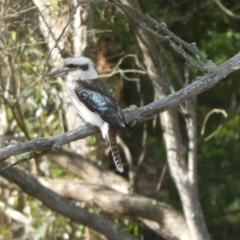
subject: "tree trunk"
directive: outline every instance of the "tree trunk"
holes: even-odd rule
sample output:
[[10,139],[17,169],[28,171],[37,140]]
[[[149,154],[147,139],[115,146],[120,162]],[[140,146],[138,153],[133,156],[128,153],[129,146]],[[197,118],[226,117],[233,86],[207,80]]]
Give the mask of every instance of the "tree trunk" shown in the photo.
[[[50,51],[54,48],[56,41],[61,34],[64,28],[70,20],[71,14],[75,11],[73,18],[66,32],[59,42],[58,47],[53,50],[51,56],[52,62],[55,68],[60,66],[63,58],[83,55],[88,45],[88,29],[90,29],[92,13],[89,5],[79,6],[76,0],[68,1],[67,2],[61,1],[56,4],[52,3],[49,5],[43,0],[33,0],[40,13],[39,15],[40,27],[42,33],[48,45]],[[65,90],[65,81],[59,78],[59,81],[63,88],[63,91],[61,92],[63,104],[63,110],[66,120],[67,130],[75,129],[76,128],[83,123],[83,121],[76,111],[72,103]],[[80,141],[75,141],[70,144],[71,148],[78,153],[85,154],[89,153],[88,140],[84,139]],[[56,14],[57,9],[59,12]],[[61,8],[59,6],[61,2]]]
[[[167,154],[167,159],[171,175],[177,188],[182,204],[184,213],[190,234],[189,239],[194,240],[209,240],[210,238],[204,219],[198,196],[196,181],[196,159],[195,155],[196,151],[196,136],[195,132],[191,135],[195,138],[189,139],[191,142],[190,147],[194,146],[193,152],[195,152],[193,155],[189,154],[190,159],[188,159],[189,163],[189,167],[188,169],[184,158],[183,147],[179,126],[177,111],[173,109],[161,114],[161,122]],[[152,80],[154,86],[158,96],[160,98],[170,94],[170,87],[162,67],[159,56],[159,53],[155,39],[142,29],[136,26],[135,31],[138,42],[143,55],[144,62],[147,69],[148,74]],[[135,0],[122,0],[121,2],[141,11],[138,2]],[[195,131],[196,124],[192,125],[193,131]],[[131,15],[125,12],[128,16],[131,20]]]

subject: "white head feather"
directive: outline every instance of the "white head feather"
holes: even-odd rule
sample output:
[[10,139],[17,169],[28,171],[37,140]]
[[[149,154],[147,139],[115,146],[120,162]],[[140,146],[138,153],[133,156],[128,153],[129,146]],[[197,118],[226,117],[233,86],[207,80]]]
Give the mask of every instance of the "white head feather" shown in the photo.
[[[64,59],[64,64],[66,68],[72,64],[76,66],[77,68],[74,70],[70,70],[67,75],[66,78],[68,81],[83,80],[88,80],[100,78],[96,71],[93,63],[91,60],[91,59],[84,57],[75,57],[73,58],[68,58]],[[83,68],[86,67],[86,69]],[[83,66],[82,68],[80,67]]]
[[99,76],[96,71],[93,62],[88,58],[84,57],[80,56],[82,57],[72,57],[64,59],[63,64],[64,62],[64,67],[60,69],[58,69],[47,75],[50,76],[65,76],[65,77],[67,81],[86,80],[93,80],[99,78]]

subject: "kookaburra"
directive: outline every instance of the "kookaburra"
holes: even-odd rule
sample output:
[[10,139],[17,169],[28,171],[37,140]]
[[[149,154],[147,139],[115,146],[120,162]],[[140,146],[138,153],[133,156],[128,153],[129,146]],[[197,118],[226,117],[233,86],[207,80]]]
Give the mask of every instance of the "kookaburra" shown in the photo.
[[101,131],[103,138],[108,140],[110,144],[113,158],[118,171],[123,172],[123,167],[116,140],[118,130],[127,133],[127,129],[128,125],[119,106],[118,101],[114,94],[112,89],[100,78],[95,69],[93,62],[89,58],[83,57],[75,57],[73,58],[68,58],[64,59],[64,67],[56,70],[48,74],[48,76],[64,76],[66,80],[66,90],[70,98],[78,113],[83,119],[86,122],[98,127]]

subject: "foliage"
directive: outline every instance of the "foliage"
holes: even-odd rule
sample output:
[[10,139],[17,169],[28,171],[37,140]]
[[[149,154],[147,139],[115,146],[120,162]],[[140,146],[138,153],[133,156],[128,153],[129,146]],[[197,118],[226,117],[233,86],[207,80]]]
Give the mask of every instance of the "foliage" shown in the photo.
[[[209,91],[204,93],[198,97],[196,110],[198,123],[198,159],[199,193],[209,230],[214,239],[224,239],[224,235],[219,237],[218,232],[226,226],[230,229],[227,239],[235,239],[239,232],[240,214],[240,191],[239,164],[240,110],[238,106],[240,87],[238,71]],[[6,111],[8,124],[3,134],[9,133],[16,137],[24,137],[29,140],[35,138],[54,135],[66,131],[66,117],[62,111],[61,87],[57,81],[39,80],[48,51],[44,38],[32,27],[31,22],[35,15],[29,15],[37,9],[21,13],[8,22],[4,20],[7,15],[2,15],[1,24],[6,27],[8,31],[3,29],[1,48],[2,49],[0,67],[1,93]],[[189,42],[196,42],[199,49],[208,59],[212,59],[216,64],[220,64],[236,53],[240,47],[239,20],[232,18],[224,13],[212,2],[201,1],[197,3],[189,1],[139,1],[142,8],[158,21],[165,21],[170,29],[177,35]],[[168,173],[164,175],[162,187],[159,194],[156,190],[159,174],[165,166],[166,155],[158,118],[134,127],[132,137],[121,136],[128,145],[136,166],[144,147],[144,161],[140,168],[135,185],[138,192],[144,195],[163,200],[181,211],[181,206],[177,192]],[[108,56],[112,57],[111,66],[115,65],[122,56],[129,54],[135,54],[143,65],[142,58],[139,52],[139,47],[132,28],[121,11],[114,9],[103,19],[101,13],[104,9],[103,5],[94,5],[93,23],[95,31],[94,36],[95,42],[104,41],[108,44]],[[36,239],[85,239],[88,229],[48,210],[37,201],[24,195],[24,207],[19,207],[20,203],[8,204],[15,208],[19,208],[22,213],[27,206],[32,219],[30,226]],[[108,79],[110,85],[115,86],[123,106],[134,104],[140,106],[151,102],[155,99],[153,87],[149,78],[143,75],[136,74],[139,81],[128,81],[118,74]],[[184,60],[167,48],[163,43],[159,43],[160,48],[164,48],[160,57],[163,61],[170,76],[184,75],[186,68]],[[40,174],[49,177],[72,178],[71,172],[43,159],[37,163]],[[114,216],[111,220],[135,236],[141,236],[144,226],[134,218]],[[214,108],[222,108],[228,113],[227,119],[215,115],[211,116],[206,125],[206,132],[204,136],[200,136],[203,121],[207,113]],[[1,228],[0,233],[5,239],[13,236],[13,231],[7,221],[1,219]],[[142,69],[132,57],[125,59],[120,65],[122,69]],[[227,3],[229,8],[239,12],[239,2],[231,0]],[[222,126],[213,137],[205,142],[204,137],[212,133],[220,125]],[[194,70],[188,68],[192,81],[200,74]],[[93,149],[97,139],[91,136],[89,146]],[[90,239],[102,239],[98,234],[92,233]],[[148,139],[144,143],[142,137],[146,130]],[[27,168],[33,171],[35,163],[33,161]],[[99,209],[89,206],[90,210],[97,213]],[[173,86],[180,86],[176,76]],[[135,74],[128,74],[127,77],[136,77]],[[119,91],[119,85],[123,85],[123,91]],[[89,156],[93,158],[94,149]],[[105,35],[100,31],[109,32]],[[179,67],[177,74],[175,66]],[[141,189],[142,184],[146,187]]]

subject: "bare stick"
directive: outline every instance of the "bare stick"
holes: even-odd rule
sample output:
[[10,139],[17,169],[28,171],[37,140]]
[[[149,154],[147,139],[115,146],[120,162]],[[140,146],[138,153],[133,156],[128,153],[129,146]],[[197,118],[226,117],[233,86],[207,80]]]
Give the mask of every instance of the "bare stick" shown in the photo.
[[46,71],[47,65],[50,59],[52,53],[55,48],[58,47],[58,44],[65,32],[67,28],[73,19],[73,18],[76,13],[77,8],[83,3],[79,2],[74,8],[74,9],[71,14],[67,23],[62,30],[62,31],[58,38],[56,39],[55,44],[50,51],[44,64],[44,68],[42,73],[40,74],[43,76],[44,76]]

